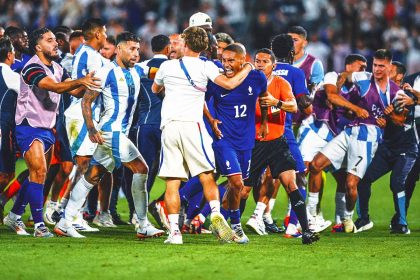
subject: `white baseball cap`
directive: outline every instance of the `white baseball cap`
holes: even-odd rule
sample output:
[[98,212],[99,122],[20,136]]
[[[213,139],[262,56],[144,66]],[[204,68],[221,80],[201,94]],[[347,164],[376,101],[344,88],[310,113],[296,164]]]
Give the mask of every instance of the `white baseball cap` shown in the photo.
[[189,27],[198,26],[203,26],[207,25],[210,27],[212,27],[212,21],[209,15],[206,14],[201,12],[197,12],[190,17],[189,22]]

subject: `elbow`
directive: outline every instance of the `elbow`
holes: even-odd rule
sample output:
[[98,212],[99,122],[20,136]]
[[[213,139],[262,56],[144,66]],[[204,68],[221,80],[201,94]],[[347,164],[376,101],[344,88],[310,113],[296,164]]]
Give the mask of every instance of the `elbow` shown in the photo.
[[297,113],[298,111],[298,107],[296,103],[295,103],[290,112],[293,113]]

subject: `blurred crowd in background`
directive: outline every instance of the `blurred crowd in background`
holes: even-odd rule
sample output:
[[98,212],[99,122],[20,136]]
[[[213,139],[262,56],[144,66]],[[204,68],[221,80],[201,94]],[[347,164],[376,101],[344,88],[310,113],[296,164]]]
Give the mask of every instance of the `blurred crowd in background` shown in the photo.
[[374,51],[379,48],[389,48],[393,53],[394,59],[406,64],[408,75],[420,70],[420,1],[412,0],[65,0],[0,0],[0,26],[4,27],[12,25],[25,28],[29,32],[36,28],[45,26],[52,27],[63,25],[76,29],[87,17],[99,17],[107,21],[108,35],[115,35],[124,30],[136,32],[143,40],[142,60],[151,57],[150,39],[157,34],[167,35],[180,32],[188,26],[188,20],[192,13],[199,11],[209,14],[213,20],[213,33],[225,32],[231,35],[235,40],[243,43],[251,54],[256,49],[269,46],[270,39],[275,35],[286,31],[289,26],[298,25],[305,27],[308,32],[308,41],[307,52],[319,58],[323,63],[325,70],[342,71],[343,60],[346,55],[353,52],[363,54],[370,61]]

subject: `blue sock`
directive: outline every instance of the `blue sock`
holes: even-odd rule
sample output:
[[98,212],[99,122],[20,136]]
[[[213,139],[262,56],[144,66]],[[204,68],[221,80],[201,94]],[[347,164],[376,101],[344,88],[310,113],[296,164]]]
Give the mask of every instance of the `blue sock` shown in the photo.
[[191,199],[190,198],[201,192],[203,192],[203,189],[198,177],[198,176],[191,178],[179,191],[182,204],[183,203],[189,203],[187,202]]
[[229,210],[229,216],[231,224],[240,224],[240,210],[238,209],[234,209],[236,210]]
[[28,177],[22,184],[14,204],[11,210],[11,212],[17,215],[21,216],[24,212],[25,208],[29,201],[27,192],[29,183]]
[[[200,212],[204,217],[207,217],[209,214],[210,216],[211,210],[209,203],[206,203],[205,205]],[[221,208],[221,212],[222,210],[224,208]]]
[[201,202],[203,197],[203,195],[200,191],[200,193],[198,193],[194,196],[188,201],[188,207],[186,211],[187,220],[188,219],[193,219],[199,213],[200,209]]
[[223,216],[224,216],[224,217],[226,221],[229,217],[229,213],[228,210],[227,210],[222,207],[221,207],[220,211]]
[[28,191],[28,194],[29,202],[33,219],[35,224],[39,223],[43,223],[43,190],[44,186],[45,185],[36,183],[30,182],[29,181],[27,193]]

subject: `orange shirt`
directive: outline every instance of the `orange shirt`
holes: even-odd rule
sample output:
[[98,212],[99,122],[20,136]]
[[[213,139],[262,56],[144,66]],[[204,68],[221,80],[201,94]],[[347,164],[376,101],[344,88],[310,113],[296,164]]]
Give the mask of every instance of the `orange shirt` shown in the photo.
[[[284,132],[284,127],[286,115],[286,112],[277,108],[274,106],[268,108],[268,126],[269,132],[265,139],[260,141],[270,141],[278,138],[282,136]],[[271,76],[273,77],[270,84],[268,84],[267,91],[274,97],[279,100],[284,101],[289,100],[294,98],[290,84],[284,78],[277,76]],[[257,100],[256,111],[256,131],[258,135],[258,133],[261,123],[261,112],[259,103]],[[259,140],[256,134],[256,139]]]

